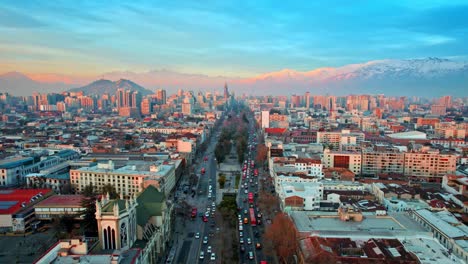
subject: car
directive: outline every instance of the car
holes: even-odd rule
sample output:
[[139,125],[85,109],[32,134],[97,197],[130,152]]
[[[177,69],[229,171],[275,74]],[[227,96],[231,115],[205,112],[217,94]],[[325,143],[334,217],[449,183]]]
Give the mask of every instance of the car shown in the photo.
[[[248,190],[244,190],[244,193],[247,194],[248,192]],[[248,187],[249,186],[245,187],[248,188]]]
[[251,261],[252,260],[254,259],[254,255],[252,251],[249,251],[248,253],[248,257]]
[[207,254],[208,254],[212,253],[212,248],[213,247],[209,246],[207,248],[207,252],[206,250]]
[[252,242],[250,238],[247,238],[247,244],[249,244],[249,246]]
[[208,210],[206,213],[205,211],[205,216],[208,217],[209,217],[210,213]]
[[207,244],[208,242],[208,238],[206,235],[203,239],[203,244]]
[[203,222],[208,222],[208,220],[207,216],[203,216]]
[[204,259],[204,253],[205,252],[201,251],[199,257],[200,259]]
[[200,234],[198,231],[195,235],[195,238],[198,239],[200,238]]
[[216,206],[215,202],[212,202],[212,206],[214,210]]
[[261,243],[256,243],[256,249],[261,249],[262,247]]
[[259,232],[257,231],[255,231],[254,234],[255,237],[259,237]]
[[240,224],[239,227],[239,231],[243,231],[243,225]]
[[239,232],[239,237],[243,237],[243,232],[241,232],[243,231]]
[[245,247],[243,246],[240,247],[241,252],[245,252]]
[[244,244],[244,239],[241,237],[239,240],[240,245],[241,244]]
[[247,214],[248,212],[248,210],[246,208],[244,211],[244,214]]
[[239,213],[238,215],[238,220],[241,220],[242,218],[242,217]]
[[211,260],[213,261],[216,260],[216,256],[215,253],[211,253],[210,261]]

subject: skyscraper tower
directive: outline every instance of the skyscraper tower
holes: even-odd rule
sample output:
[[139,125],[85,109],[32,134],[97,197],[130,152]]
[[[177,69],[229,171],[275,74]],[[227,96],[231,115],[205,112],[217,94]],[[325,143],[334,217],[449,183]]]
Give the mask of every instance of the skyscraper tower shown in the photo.
[[309,109],[310,107],[310,92],[306,92],[305,95],[305,105],[306,109]]
[[229,96],[228,88],[227,83],[225,83],[224,90],[224,97],[225,101],[227,101]]
[[166,90],[162,89],[160,89],[156,91],[156,97],[158,101],[158,105],[159,104],[163,105],[166,104]]

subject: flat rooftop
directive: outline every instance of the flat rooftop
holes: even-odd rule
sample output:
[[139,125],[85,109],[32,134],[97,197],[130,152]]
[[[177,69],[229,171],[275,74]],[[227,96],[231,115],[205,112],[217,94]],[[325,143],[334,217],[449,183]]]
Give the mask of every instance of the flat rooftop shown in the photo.
[[21,204],[24,202],[27,207],[31,202],[31,198],[41,193],[43,197],[48,193],[52,191],[51,189],[8,189],[6,190],[0,190],[0,214],[12,214],[16,212],[21,208]]
[[454,254],[449,255],[446,248],[441,245],[438,241],[434,239],[419,238],[403,239],[402,243],[407,250],[410,251],[416,255],[422,263],[432,264],[451,263],[465,263],[462,260],[453,255]]
[[54,195],[42,201],[35,205],[35,207],[74,207],[81,208],[81,202],[84,196],[82,195]]
[[372,213],[368,214],[363,214],[364,218],[362,222],[346,221],[341,221],[336,212],[314,212],[296,211],[290,213],[293,219],[299,232],[309,232],[320,236],[341,237],[370,237],[393,238],[408,235],[415,235],[419,234],[423,236],[433,236],[417,223],[407,215],[403,213],[397,213],[386,216],[376,216]]

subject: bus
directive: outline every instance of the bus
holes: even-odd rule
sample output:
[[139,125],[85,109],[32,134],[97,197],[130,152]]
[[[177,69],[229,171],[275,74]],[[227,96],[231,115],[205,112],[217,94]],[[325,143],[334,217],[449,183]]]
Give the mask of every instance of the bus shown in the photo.
[[256,226],[256,222],[257,224],[256,220],[254,208],[250,208],[250,220],[251,226]]
[[248,199],[249,203],[253,204],[254,200],[254,196],[252,192],[249,192],[248,195]]

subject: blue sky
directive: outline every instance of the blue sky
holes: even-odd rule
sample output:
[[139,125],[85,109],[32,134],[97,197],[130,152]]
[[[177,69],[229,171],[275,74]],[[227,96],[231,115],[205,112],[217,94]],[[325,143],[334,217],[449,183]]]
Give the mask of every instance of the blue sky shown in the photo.
[[219,1],[112,1],[7,1],[0,4],[0,73],[13,70],[30,73],[55,73],[77,75],[90,75],[119,70],[144,71],[155,69],[168,69],[190,73],[244,77],[286,68],[304,71],[327,66],[333,67],[372,60],[431,57],[441,57],[465,60],[468,52],[468,1],[432,1],[428,0],[386,1]]

